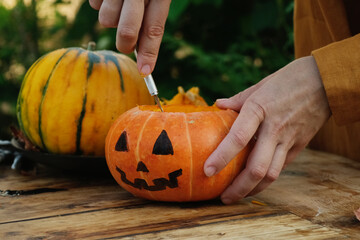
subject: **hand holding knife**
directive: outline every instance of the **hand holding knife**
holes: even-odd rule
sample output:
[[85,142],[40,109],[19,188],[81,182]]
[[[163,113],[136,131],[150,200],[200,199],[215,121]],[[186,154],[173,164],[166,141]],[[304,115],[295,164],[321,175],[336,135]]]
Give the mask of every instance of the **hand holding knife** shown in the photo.
[[[143,76],[147,87],[151,96],[153,96],[155,101],[159,108],[160,108],[161,112],[163,112],[163,109],[161,105],[160,101],[158,97],[158,91],[153,78],[151,74],[150,74],[146,76]],[[134,52],[136,59],[137,57],[137,51],[135,48]]]

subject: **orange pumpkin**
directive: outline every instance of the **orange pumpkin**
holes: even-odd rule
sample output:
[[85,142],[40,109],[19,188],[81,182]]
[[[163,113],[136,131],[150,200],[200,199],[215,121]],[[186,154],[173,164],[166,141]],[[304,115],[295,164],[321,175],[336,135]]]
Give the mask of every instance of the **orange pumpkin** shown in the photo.
[[218,174],[212,177],[207,177],[203,171],[203,166],[206,160],[226,135],[237,116],[237,112],[230,110],[222,110],[214,106],[204,106],[202,98],[194,97],[201,106],[176,104],[187,99],[185,93],[181,93],[168,103],[176,105],[163,105],[164,112],[160,112],[156,106],[138,106],[124,113],[114,122],[107,136],[105,150],[108,167],[116,181],[126,190],[137,196],[151,200],[166,201],[196,201],[212,199],[220,195],[242,169],[249,151],[248,146],[234,158],[229,165]]

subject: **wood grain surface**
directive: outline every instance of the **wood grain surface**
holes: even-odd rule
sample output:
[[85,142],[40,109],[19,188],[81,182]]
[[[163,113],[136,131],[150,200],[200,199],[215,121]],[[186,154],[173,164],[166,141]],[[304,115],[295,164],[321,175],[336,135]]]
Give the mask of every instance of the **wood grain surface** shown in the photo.
[[0,165],[0,239],[147,239],[360,239],[360,224],[353,212],[360,207],[360,163],[334,155],[305,149],[282,173],[279,179],[267,189],[254,197],[249,197],[229,206],[225,206],[217,199],[211,201],[190,203],[174,203],[152,202],[134,197],[119,187],[109,174],[77,174],[59,171],[42,167],[35,176],[24,176],[4,165]]

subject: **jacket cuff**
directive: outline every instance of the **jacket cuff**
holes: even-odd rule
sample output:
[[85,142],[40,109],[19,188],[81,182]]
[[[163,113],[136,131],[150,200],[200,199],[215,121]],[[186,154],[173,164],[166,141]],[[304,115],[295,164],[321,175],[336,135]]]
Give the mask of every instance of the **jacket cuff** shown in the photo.
[[360,33],[350,38],[330,44],[322,48],[313,51],[312,54],[315,59],[324,85],[330,108],[336,123],[339,125],[349,124],[360,120]]

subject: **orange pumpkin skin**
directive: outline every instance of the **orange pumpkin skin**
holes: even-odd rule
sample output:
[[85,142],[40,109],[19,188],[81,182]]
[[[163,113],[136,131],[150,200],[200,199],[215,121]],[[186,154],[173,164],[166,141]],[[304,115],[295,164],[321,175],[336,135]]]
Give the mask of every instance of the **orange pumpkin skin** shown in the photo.
[[136,107],[124,113],[114,122],[107,135],[105,149],[106,160],[111,173],[120,186],[136,196],[152,200],[163,201],[176,201],[176,202],[209,200],[218,197],[234,179],[243,168],[250,149],[247,145],[221,172],[212,177],[208,177],[204,174],[203,167],[206,160],[226,135],[237,116],[237,112],[230,110],[221,110],[213,106],[202,106],[180,105],[178,106],[163,106],[165,112],[159,112],[156,106],[142,106]]

